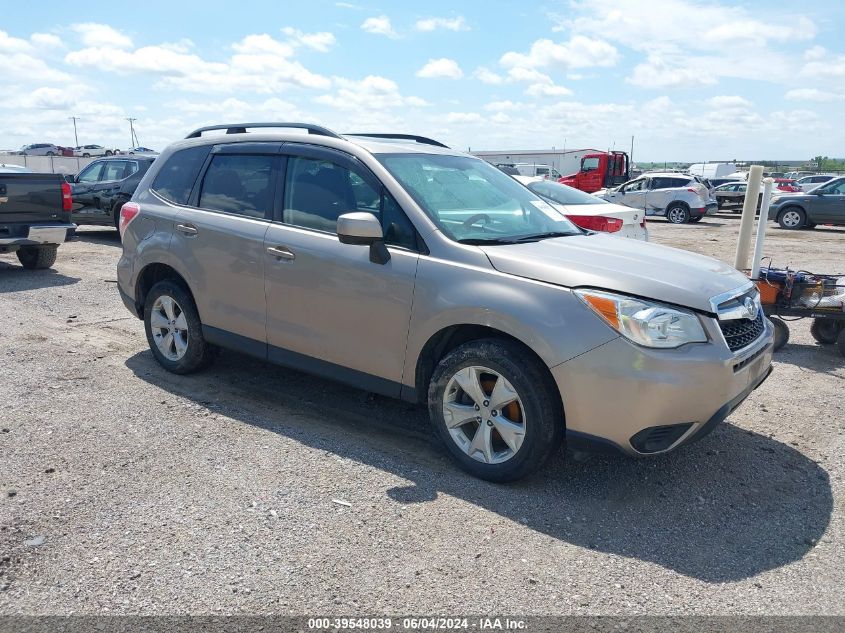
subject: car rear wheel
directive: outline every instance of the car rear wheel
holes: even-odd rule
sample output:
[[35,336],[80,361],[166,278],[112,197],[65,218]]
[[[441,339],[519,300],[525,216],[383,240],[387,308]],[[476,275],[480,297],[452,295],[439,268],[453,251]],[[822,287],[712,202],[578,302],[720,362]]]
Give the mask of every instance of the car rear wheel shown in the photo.
[[83,157],[87,158],[91,156],[90,155],[89,153],[85,153],[84,152]]
[[782,211],[778,217],[778,222],[781,228],[789,230],[794,230],[801,229],[806,224],[806,216],[803,210],[797,207],[788,207]]
[[674,204],[669,207],[666,212],[666,216],[670,223],[680,224],[687,223],[690,219],[690,214],[689,210],[685,205],[679,204]]
[[145,330],[149,346],[157,362],[168,371],[178,374],[192,373],[205,367],[213,360],[214,350],[204,339],[202,332],[202,325],[194,302],[189,293],[182,284],[171,280],[165,280],[157,283],[151,288],[145,300],[144,317]]
[[810,331],[813,338],[820,344],[832,344],[836,343],[841,331],[843,331],[843,322],[832,319],[814,319],[811,326]]
[[430,417],[437,432],[452,457],[464,470],[477,477],[496,482],[507,482],[519,479],[538,469],[562,445],[563,421],[555,385],[545,368],[532,354],[516,343],[495,338],[467,342],[446,355],[437,366],[430,383],[428,397]]
[[25,269],[48,269],[56,262],[58,246],[53,245],[51,246],[31,246],[21,247],[16,253],[17,257],[22,265]]

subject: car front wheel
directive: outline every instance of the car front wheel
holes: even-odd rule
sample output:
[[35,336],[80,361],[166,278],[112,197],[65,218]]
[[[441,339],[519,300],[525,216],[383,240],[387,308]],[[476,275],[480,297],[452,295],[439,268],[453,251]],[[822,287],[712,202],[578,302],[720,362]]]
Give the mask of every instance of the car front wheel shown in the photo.
[[795,230],[800,229],[805,225],[806,219],[806,215],[802,209],[795,207],[788,207],[782,211],[778,217],[778,222],[781,228],[789,230]]
[[495,339],[485,339],[466,343],[450,352],[440,361],[431,380],[428,397],[430,415],[437,432],[450,454],[461,467],[474,476],[494,482],[505,482],[517,480],[540,468],[561,445],[564,425],[557,389],[547,371],[532,354],[516,343]]

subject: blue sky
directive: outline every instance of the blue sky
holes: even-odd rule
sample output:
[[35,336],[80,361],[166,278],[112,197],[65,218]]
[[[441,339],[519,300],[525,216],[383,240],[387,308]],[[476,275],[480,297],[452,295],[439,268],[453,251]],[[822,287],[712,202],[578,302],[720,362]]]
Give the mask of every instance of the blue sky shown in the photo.
[[430,135],[458,148],[501,149],[564,147],[628,148],[635,135],[635,160],[787,159],[845,155],[845,134],[841,113],[845,107],[845,2],[700,2],[696,0],[597,0],[446,2],[431,0],[424,3],[315,0],[308,2],[151,2],[131,11],[119,3],[76,4],[70,12],[66,2],[17,3],[0,24],[0,74],[5,80],[0,106],[0,148],[16,148],[33,141],[73,145],[72,115],[79,116],[79,142],[129,146],[128,117],[135,117],[140,144],[159,149],[203,124],[249,120],[301,120],[319,123],[340,131],[397,131]]

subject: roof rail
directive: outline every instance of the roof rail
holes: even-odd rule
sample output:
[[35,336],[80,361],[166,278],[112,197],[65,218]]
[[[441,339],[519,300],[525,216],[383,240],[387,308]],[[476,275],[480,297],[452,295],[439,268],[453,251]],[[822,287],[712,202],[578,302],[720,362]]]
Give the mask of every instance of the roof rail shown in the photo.
[[222,124],[202,127],[195,130],[185,137],[187,139],[201,137],[204,132],[219,130],[226,130],[226,134],[235,134],[246,133],[248,128],[291,128],[307,130],[309,134],[320,135],[335,138],[342,138],[340,135],[324,127],[312,124],[292,122],[259,122],[255,123]]
[[373,138],[409,140],[414,141],[418,143],[431,145],[440,147],[450,149],[447,145],[433,139],[421,136],[407,134],[375,133],[351,133],[344,136],[353,136]]

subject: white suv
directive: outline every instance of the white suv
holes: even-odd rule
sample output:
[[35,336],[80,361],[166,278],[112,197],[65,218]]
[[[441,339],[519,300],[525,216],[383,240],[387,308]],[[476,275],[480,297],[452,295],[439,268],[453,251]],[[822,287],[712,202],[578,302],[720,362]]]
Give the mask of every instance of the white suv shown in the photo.
[[695,175],[670,173],[649,173],[627,182],[613,189],[603,190],[594,194],[608,201],[644,210],[647,216],[665,216],[670,222],[678,224],[699,222],[703,216],[716,214],[718,206],[708,187]]

